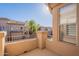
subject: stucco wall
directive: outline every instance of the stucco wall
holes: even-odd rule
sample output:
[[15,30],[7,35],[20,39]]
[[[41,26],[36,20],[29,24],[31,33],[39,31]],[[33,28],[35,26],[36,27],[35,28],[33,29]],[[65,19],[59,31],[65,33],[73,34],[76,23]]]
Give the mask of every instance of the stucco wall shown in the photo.
[[67,56],[72,55],[76,56],[77,54],[79,57],[79,46],[78,46],[64,42],[58,41],[48,41],[47,39],[46,43],[46,47],[47,49],[55,52],[60,55],[66,55]]
[[0,56],[3,56],[4,54],[4,49],[5,37],[5,32],[4,31],[0,31]]
[[[51,41],[47,40],[46,43],[46,48],[52,51],[54,51],[60,55],[79,55],[79,46],[77,46],[73,44],[65,42],[60,41],[59,38],[60,34],[59,36],[59,21],[60,19],[59,8],[63,7],[65,4],[62,4],[57,6],[53,8],[51,9],[53,9],[51,14],[53,15],[53,40]],[[77,34],[78,38],[77,39],[79,40],[79,33],[78,36]],[[78,20],[79,20],[79,19],[78,18]],[[79,23],[79,22],[78,21],[78,23]],[[78,26],[79,26],[79,25],[78,24]]]
[[6,53],[7,51],[8,55],[19,55],[25,52],[26,50],[26,52],[34,49],[37,48],[38,44],[37,43],[37,39],[25,39],[27,40],[18,41],[11,43],[6,44],[5,49],[6,47]]
[[38,43],[38,47],[41,49],[46,48],[46,43],[47,35],[47,31],[38,31],[37,34]]
[[2,54],[2,45],[3,47],[2,43],[3,33],[0,33],[0,57]]

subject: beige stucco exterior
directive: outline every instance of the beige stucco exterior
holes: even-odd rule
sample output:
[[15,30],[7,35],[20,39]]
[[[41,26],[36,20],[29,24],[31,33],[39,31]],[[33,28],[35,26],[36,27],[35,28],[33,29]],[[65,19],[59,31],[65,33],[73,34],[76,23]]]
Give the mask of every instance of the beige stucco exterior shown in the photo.
[[46,44],[47,36],[47,32],[38,31],[37,34],[37,38],[32,39],[34,38],[30,39],[22,40],[9,43],[6,43],[5,48],[7,54],[8,52],[8,55],[13,55],[11,56],[15,55],[19,55],[25,53],[23,52],[27,52],[36,48],[37,48],[41,49],[46,48]]
[[[66,5],[64,4],[57,4],[53,7],[52,8],[53,4],[48,4],[50,9],[52,10],[50,10],[52,15],[53,15],[53,30],[52,28],[53,34],[53,40],[52,41],[48,41],[47,39],[46,44],[46,48],[52,51],[54,51],[58,53],[58,54],[65,55],[79,55],[79,46],[69,43],[60,41],[59,38],[59,21],[60,19],[59,8],[63,8],[62,7]],[[76,37],[78,41],[79,39],[79,29],[78,31],[79,27],[79,18],[78,20],[79,17],[77,17],[77,23],[78,21],[77,26],[77,30],[78,34],[77,32],[77,37]],[[79,7],[78,3],[77,5],[77,16],[79,16],[78,13],[79,15],[78,11],[79,12],[78,8],[79,10],[78,6]]]
[[4,54],[4,47],[5,43],[4,45],[5,41],[5,38],[6,32],[2,31],[0,31],[0,56],[3,56]]
[[38,31],[37,33],[38,45],[39,48],[42,49],[46,48],[46,44],[47,36],[47,32],[45,31]]
[[37,39],[33,38],[35,39],[29,39],[18,41],[16,41],[12,43],[13,42],[9,43],[6,43],[5,47],[6,51],[8,54],[9,55],[13,55],[11,56],[23,54],[25,52],[27,52],[36,48],[37,48],[38,44],[37,43]]
[[[8,54],[9,55],[19,55],[25,52],[27,52],[34,49],[39,47],[40,48],[45,48],[45,46],[48,50],[53,51],[54,51],[59,55],[69,55],[67,56],[72,55],[76,56],[74,55],[78,56],[77,55],[79,56],[79,18],[78,20],[79,16],[78,13],[79,15],[79,7],[78,9],[79,5],[79,4],[76,4],[77,8],[76,11],[77,9],[77,19],[76,17],[77,22],[76,25],[77,25],[76,29],[77,33],[76,32],[77,37],[76,35],[76,41],[77,39],[76,45],[69,43],[60,41],[59,36],[60,36],[59,33],[60,35],[59,30],[59,26],[60,14],[59,9],[66,5],[67,4],[48,4],[50,11],[53,17],[52,21],[53,19],[52,29],[53,33],[53,37],[52,40],[47,40],[47,32],[38,32],[37,34],[37,38],[35,39],[29,39],[23,40],[16,42],[18,41],[11,43],[6,44],[8,43],[6,43],[5,47],[6,51]],[[0,33],[0,38],[1,38],[3,37],[1,35],[3,35],[3,34],[1,34]],[[0,45],[0,48],[2,49],[2,46],[4,45]],[[2,44],[2,40],[0,39],[1,41],[0,40],[1,43],[0,44]],[[0,50],[1,52],[1,54],[4,49],[3,50]],[[43,40],[45,41],[42,41]]]

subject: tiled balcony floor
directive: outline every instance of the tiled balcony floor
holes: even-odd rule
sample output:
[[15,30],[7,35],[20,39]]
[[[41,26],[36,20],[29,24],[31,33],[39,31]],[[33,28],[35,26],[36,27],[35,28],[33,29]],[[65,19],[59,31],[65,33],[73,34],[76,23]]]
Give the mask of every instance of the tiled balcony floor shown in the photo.
[[36,48],[38,49],[35,49],[29,52],[25,53],[19,56],[57,56],[59,55],[54,52],[52,52],[46,49],[42,49]]

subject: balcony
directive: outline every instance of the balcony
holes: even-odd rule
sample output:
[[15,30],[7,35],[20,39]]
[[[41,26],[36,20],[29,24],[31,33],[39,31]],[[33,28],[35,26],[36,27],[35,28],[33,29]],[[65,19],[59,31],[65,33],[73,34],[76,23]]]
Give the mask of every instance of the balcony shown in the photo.
[[37,38],[31,38],[33,39],[29,39],[16,41],[12,43],[13,42],[9,43],[6,43],[5,47],[6,51],[5,52],[6,56],[11,56],[9,55],[13,56],[15,55],[18,56],[56,56],[60,55],[56,53],[56,52],[48,50],[47,48],[40,49],[38,46],[38,42]]
[[[46,39],[47,41],[52,39],[50,38],[47,39],[47,32],[38,32],[37,35],[38,33],[37,37],[33,38],[28,38],[24,39],[14,40],[16,38],[12,38],[13,41],[6,42],[5,45],[5,51],[4,55],[9,56],[16,56],[14,55],[19,56],[55,56],[59,54],[56,53],[51,51],[46,48]],[[43,34],[44,37],[42,37]],[[39,40],[39,38],[40,38],[40,39]],[[43,41],[42,42],[42,40],[43,40]],[[40,44],[42,45],[39,45]]]

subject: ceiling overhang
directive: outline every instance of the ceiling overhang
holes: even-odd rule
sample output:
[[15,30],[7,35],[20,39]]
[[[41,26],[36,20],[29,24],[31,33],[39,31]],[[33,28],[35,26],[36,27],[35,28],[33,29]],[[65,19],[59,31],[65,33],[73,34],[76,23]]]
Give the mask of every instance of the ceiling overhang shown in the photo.
[[57,7],[58,6],[62,5],[62,3],[48,3],[48,7],[50,12],[52,12],[53,8]]
[[61,5],[63,3],[48,3],[48,7],[52,9],[57,6]]

